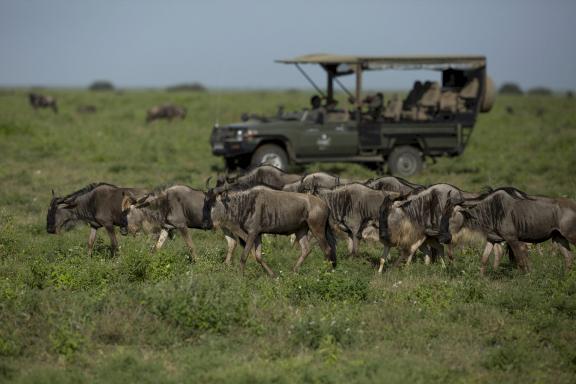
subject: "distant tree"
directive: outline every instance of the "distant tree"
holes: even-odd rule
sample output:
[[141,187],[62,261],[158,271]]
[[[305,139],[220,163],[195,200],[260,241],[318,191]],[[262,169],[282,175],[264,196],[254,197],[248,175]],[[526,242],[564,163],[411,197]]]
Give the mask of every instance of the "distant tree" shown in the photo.
[[536,95],[545,96],[552,95],[553,92],[548,88],[544,87],[535,87],[528,90],[527,93],[531,95]]
[[111,91],[115,90],[113,85],[110,81],[102,80],[97,80],[92,83],[89,87],[90,90],[95,91]]
[[198,82],[193,82],[195,83],[188,83],[178,84],[171,86],[167,87],[167,91],[182,91],[201,92],[206,91],[206,87],[202,84]]
[[500,94],[521,95],[523,94],[523,92],[519,85],[515,83],[509,82],[505,83],[500,87],[499,92]]
[[566,93],[566,98],[572,99],[574,96],[574,92],[572,90],[568,90]]

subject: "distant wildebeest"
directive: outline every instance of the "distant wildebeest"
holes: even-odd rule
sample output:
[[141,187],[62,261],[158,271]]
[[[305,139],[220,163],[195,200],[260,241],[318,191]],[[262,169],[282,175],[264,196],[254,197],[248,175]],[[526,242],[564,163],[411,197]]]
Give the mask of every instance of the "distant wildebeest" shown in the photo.
[[[445,206],[450,197],[461,199],[478,197],[478,194],[463,191],[449,184],[437,184],[422,190],[416,190],[400,201],[389,198],[385,199],[380,209],[380,218],[379,223],[380,237],[386,246],[380,262],[379,272],[382,272],[390,246],[398,247],[402,254],[395,264],[405,261],[410,263],[415,252],[425,243],[442,257],[444,253],[443,247],[438,241],[440,220]],[[451,248],[448,257],[452,257]],[[428,256],[425,261],[429,262]]]
[[301,192],[310,191],[315,188],[334,188],[338,186],[350,183],[351,181],[347,179],[342,179],[338,176],[334,175],[324,172],[317,172],[308,174],[301,177],[301,179],[295,182],[284,185],[283,190],[293,192]]
[[172,105],[174,104],[166,104],[159,106],[155,106],[149,109],[147,112],[146,122],[149,123],[155,120],[160,119],[166,119],[170,121],[178,117],[182,119],[186,117],[187,113],[187,109],[183,107]]
[[76,111],[81,114],[90,114],[98,112],[96,106],[92,105],[80,105],[82,106],[78,106]]
[[55,98],[51,96],[47,96],[36,93],[29,93],[28,98],[29,96],[29,101],[31,106],[36,110],[39,108],[51,108],[54,113],[58,113],[58,109],[57,102]]
[[123,194],[128,193],[137,196],[144,194],[145,190],[133,188],[122,188],[106,183],[94,183],[63,197],[57,197],[52,191],[52,198],[47,216],[47,233],[56,234],[62,230],[71,229],[76,223],[81,222],[87,223],[91,229],[88,241],[88,254],[91,256],[98,229],[104,226],[110,238],[112,254],[114,255],[118,248],[118,244],[115,233],[115,226],[121,227],[121,232],[125,232],[127,224],[122,213],[122,206]]
[[225,191],[219,194],[210,189],[207,193],[205,207],[207,214],[203,217],[209,217],[211,221],[204,226],[212,226],[216,228],[225,228],[235,235],[244,240],[246,244],[240,260],[240,267],[243,272],[248,253],[254,248],[256,259],[267,273],[273,278],[274,273],[262,258],[261,239],[262,234],[279,234],[286,235],[295,234],[300,245],[301,252],[293,270],[298,270],[310,251],[307,235],[308,229],[317,240],[327,259],[332,263],[332,267],[336,268],[336,247],[335,240],[329,225],[329,208],[320,198],[310,195],[275,190],[262,186],[258,186],[249,189],[237,191]]
[[393,192],[397,192],[404,195],[408,194],[416,190],[422,190],[426,188],[421,185],[413,183],[401,178],[392,176],[385,176],[383,177],[368,180],[363,184],[369,187],[374,189]]
[[[570,269],[573,261],[573,256],[570,250],[570,243],[576,246],[576,202],[566,198],[554,198],[528,195],[514,188],[508,187],[490,191],[476,199],[469,201],[462,201],[454,205],[451,211],[447,212],[441,230],[440,242],[449,243],[454,235],[465,229],[480,234],[490,242],[506,242],[513,252],[521,268],[525,271],[529,271],[527,243],[539,243],[550,239],[558,245],[565,259],[566,270]],[[482,256],[482,267],[484,271],[487,260],[487,255]]]
[[210,222],[203,216],[205,212],[204,207],[206,196],[204,192],[184,185],[174,185],[151,193],[138,199],[132,194],[126,192],[122,204],[122,210],[125,215],[129,234],[134,234],[143,229],[147,232],[160,232],[154,250],[161,248],[167,237],[170,230],[177,229],[185,241],[191,253],[192,258],[197,258],[197,253],[188,229],[212,229],[205,224]]
[[346,234],[348,242],[348,251],[353,256],[357,256],[358,244],[359,240],[363,237],[363,232],[370,226],[374,226],[377,231],[380,207],[386,196],[398,197],[399,193],[375,190],[359,183],[349,183],[349,184],[338,186],[332,189],[320,188],[315,187],[308,191],[319,197],[327,204],[330,209],[330,223],[333,229],[337,230]]
[[287,184],[288,184],[300,181],[301,175],[288,173],[278,168],[271,165],[260,165],[242,175],[236,176],[230,176],[228,175],[219,177],[214,192],[219,193],[227,189],[227,185],[238,184],[247,188],[260,185],[264,185],[274,189],[280,190]]

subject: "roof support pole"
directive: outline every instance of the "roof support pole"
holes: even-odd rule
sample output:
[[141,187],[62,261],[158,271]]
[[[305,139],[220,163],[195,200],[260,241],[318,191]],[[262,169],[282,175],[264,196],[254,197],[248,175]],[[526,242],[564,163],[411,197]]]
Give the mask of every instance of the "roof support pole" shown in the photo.
[[355,100],[357,108],[360,111],[362,104],[361,98],[362,86],[362,65],[360,62],[356,64],[356,79]]
[[325,67],[327,74],[327,86],[326,91],[327,89],[327,97],[326,104],[332,104],[333,100],[334,100],[333,89],[333,81],[334,75],[330,67]]

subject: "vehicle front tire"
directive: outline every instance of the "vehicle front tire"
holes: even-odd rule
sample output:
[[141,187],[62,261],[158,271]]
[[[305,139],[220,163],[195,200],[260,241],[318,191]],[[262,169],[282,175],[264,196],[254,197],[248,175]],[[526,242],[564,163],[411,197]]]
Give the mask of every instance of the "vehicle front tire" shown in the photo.
[[400,146],[393,149],[388,158],[388,165],[390,170],[393,175],[404,177],[408,177],[421,172],[423,165],[423,159],[422,152],[418,149],[412,146]]
[[264,144],[258,148],[253,154],[251,160],[251,165],[254,166],[262,165],[263,164],[272,165],[282,170],[287,171],[289,163],[287,154],[285,150],[277,145],[273,144]]

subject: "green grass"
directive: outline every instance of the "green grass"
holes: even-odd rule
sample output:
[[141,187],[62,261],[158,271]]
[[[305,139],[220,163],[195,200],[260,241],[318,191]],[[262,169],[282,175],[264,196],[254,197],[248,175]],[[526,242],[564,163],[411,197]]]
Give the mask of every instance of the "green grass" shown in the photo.
[[[283,237],[265,239],[264,256],[280,278],[270,280],[252,258],[243,277],[238,273],[237,258],[232,269],[222,265],[226,244],[219,233],[192,231],[200,256],[195,265],[186,262],[186,247],[180,238],[170,241],[162,251],[153,255],[148,252],[152,239],[143,236],[122,238],[119,256],[110,258],[105,234],[99,234],[93,257],[86,257],[87,226],[56,237],[45,233],[45,217],[52,189],[63,195],[94,181],[148,187],[175,182],[202,188],[207,177],[223,170],[221,159],[211,157],[208,139],[212,123],[236,121],[242,112],[272,114],[279,103],[291,110],[307,104],[309,94],[302,92],[213,92],[199,93],[148,91],[114,93],[77,91],[51,91],[59,100],[61,114],[31,110],[22,90],[1,90],[0,99],[0,382],[46,383],[207,382],[443,382],[574,382],[576,378],[576,272],[564,272],[561,256],[549,243],[530,249],[531,275],[520,275],[505,262],[502,270],[479,277],[479,249],[472,247],[459,251],[453,267],[415,265],[376,276],[374,266],[381,250],[376,245],[362,244],[360,259],[347,258],[343,242],[338,249],[339,267],[330,273],[319,250],[315,249],[297,275],[290,272],[297,253]],[[471,191],[487,186],[514,185],[530,193],[576,198],[576,101],[559,97],[500,97],[492,113],[481,116],[464,156],[428,164],[424,172],[412,180],[423,183],[449,182]],[[144,125],[146,107],[168,101],[187,106],[189,111],[187,120]],[[367,178],[374,174],[358,165],[314,164],[307,168],[340,172],[344,177]],[[74,111],[81,104],[97,105],[97,114],[81,116]],[[506,105],[515,109],[513,115],[506,113]]]

